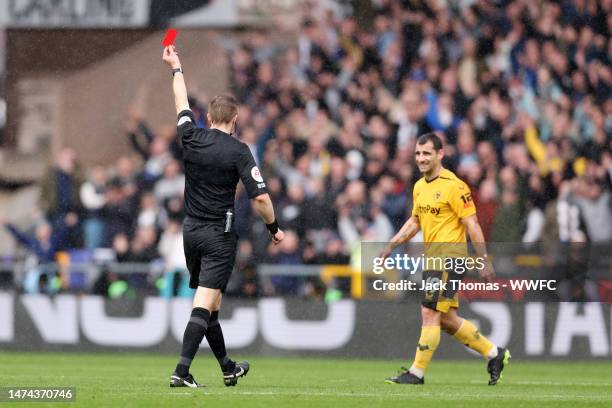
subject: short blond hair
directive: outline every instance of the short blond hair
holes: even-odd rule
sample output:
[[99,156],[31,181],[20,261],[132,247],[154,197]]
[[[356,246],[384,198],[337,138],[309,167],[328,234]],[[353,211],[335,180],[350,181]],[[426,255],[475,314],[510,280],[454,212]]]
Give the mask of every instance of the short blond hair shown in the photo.
[[219,124],[222,123],[230,123],[237,114],[238,112],[238,102],[232,95],[218,95],[213,98],[208,105],[208,112],[210,116],[211,122]]

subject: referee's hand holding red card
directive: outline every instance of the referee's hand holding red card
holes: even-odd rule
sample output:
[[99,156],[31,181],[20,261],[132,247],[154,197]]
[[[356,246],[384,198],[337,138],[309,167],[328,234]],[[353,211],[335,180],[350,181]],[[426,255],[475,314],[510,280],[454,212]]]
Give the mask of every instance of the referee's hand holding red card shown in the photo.
[[180,68],[181,64],[179,59],[178,54],[174,45],[165,46],[162,57],[163,61],[169,65],[172,69]]

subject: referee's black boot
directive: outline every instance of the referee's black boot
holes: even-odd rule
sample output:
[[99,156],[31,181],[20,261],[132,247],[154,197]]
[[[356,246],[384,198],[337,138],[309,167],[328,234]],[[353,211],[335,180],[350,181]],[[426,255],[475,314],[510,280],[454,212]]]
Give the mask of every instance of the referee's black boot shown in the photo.
[[236,363],[231,361],[223,370],[223,378],[225,386],[234,386],[238,383],[238,378],[246,376],[249,371],[250,367],[249,363],[245,361],[240,362]]
[[505,348],[498,348],[498,353],[496,357],[492,359],[488,362],[487,370],[490,375],[490,379],[487,385],[496,385],[501,378],[501,374],[506,364],[508,364],[511,357],[509,350]]
[[402,367],[403,372],[394,377],[392,377],[385,379],[385,382],[391,384],[424,384],[424,377],[420,378],[412,373],[404,367]]
[[200,388],[205,385],[197,383],[193,376],[190,374],[184,377],[179,376],[175,371],[170,378],[170,387],[181,387]]

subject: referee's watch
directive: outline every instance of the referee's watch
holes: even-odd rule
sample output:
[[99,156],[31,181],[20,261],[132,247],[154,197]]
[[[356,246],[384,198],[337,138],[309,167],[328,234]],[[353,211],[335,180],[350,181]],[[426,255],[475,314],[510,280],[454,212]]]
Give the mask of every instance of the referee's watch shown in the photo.
[[173,78],[174,76],[177,72],[178,72],[182,74],[183,74],[183,72],[182,67],[178,67],[180,68],[176,68],[171,70],[172,74]]

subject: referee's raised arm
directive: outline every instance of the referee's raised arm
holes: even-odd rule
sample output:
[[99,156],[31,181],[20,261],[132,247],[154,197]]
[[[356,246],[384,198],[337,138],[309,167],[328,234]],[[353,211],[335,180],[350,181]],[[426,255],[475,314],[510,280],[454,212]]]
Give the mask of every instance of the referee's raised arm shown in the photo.
[[172,45],[164,48],[162,59],[166,63],[171,67],[173,78],[173,91],[175,99],[175,105],[177,114],[185,110],[189,110],[189,106],[186,87],[183,75],[182,67],[177,53],[175,47]]
[[192,112],[189,106],[186,87],[183,74],[182,66],[175,47],[172,45],[164,48],[162,57],[163,61],[171,67],[171,71],[173,78],[173,91],[175,102],[175,108],[178,116],[177,133],[182,143],[183,147],[193,141],[196,128],[196,122]]

